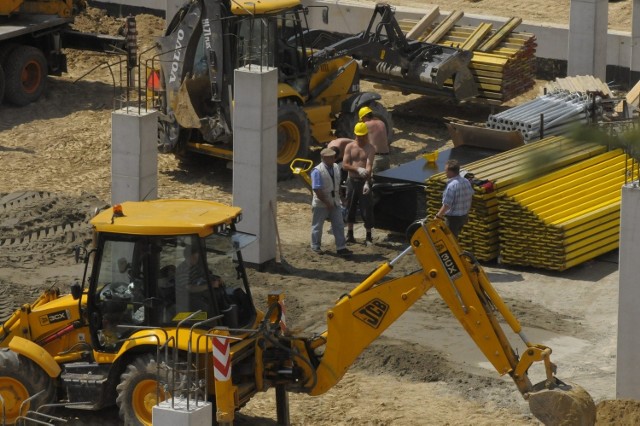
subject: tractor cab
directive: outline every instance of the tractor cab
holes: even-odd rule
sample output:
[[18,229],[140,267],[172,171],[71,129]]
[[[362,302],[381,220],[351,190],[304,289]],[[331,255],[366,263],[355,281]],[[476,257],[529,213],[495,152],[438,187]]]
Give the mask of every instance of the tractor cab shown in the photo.
[[205,327],[220,326],[239,328],[252,326],[257,318],[240,250],[255,240],[254,236],[235,230],[235,224],[241,218],[240,209],[213,202],[188,200],[157,200],[146,202],[128,202],[98,214],[91,222],[94,227],[96,248],[92,273],[89,283],[88,306],[90,329],[94,344],[99,350],[110,351],[135,331],[145,328],[174,328],[186,320],[185,327],[192,327],[195,323],[216,318],[213,322],[209,321]]

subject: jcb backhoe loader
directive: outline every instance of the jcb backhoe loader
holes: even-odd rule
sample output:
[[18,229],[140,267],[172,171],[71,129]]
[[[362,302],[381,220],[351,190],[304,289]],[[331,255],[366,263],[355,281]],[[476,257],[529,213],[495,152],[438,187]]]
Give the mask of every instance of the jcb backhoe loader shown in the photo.
[[194,152],[232,160],[232,131],[233,77],[234,69],[249,65],[257,67],[276,67],[278,71],[278,136],[277,159],[279,180],[291,177],[289,163],[296,158],[306,158],[311,142],[326,143],[335,137],[351,135],[361,106],[369,106],[385,123],[391,140],[393,124],[377,93],[360,91],[359,66],[369,75],[381,76],[386,83],[391,79],[415,82],[433,90],[442,89],[446,79],[453,78],[455,89],[463,98],[476,95],[477,91],[468,67],[471,56],[469,52],[405,40],[388,5],[376,8],[368,30],[356,37],[308,30],[305,9],[298,0],[263,0],[259,2],[240,0],[191,0],[176,15],[157,44],[161,53],[159,105],[161,111],[159,148],[161,152],[172,152],[181,157]]
[[[428,290],[434,287],[499,374],[509,374],[523,396],[530,401],[531,412],[548,424],[594,424],[596,406],[585,391],[557,380],[549,347],[531,343],[472,255],[461,251],[447,227],[439,220],[415,223],[408,231],[409,245],[398,257],[378,267],[371,275],[327,310],[327,331],[310,337],[294,336],[284,331],[282,319],[283,294],[269,296],[267,313],[255,309],[240,250],[256,238],[235,230],[235,224],[241,217],[240,209],[209,201],[181,200],[161,200],[142,202],[127,202],[103,211],[92,219],[95,247],[85,253],[85,276],[81,284],[72,285],[71,294],[62,296],[55,290],[47,291],[34,303],[24,305],[0,327],[0,393],[7,424],[54,401],[78,408],[96,409],[116,403],[126,425],[151,425],[154,406],[163,399],[180,397],[202,402],[208,400],[215,402],[218,422],[233,422],[234,413],[257,393],[275,387],[280,397],[288,391],[320,396],[338,382],[360,353]],[[404,277],[384,280],[400,258],[412,252],[422,268]],[[498,314],[521,336],[526,347],[519,357],[498,323]],[[226,378],[217,374],[219,360],[211,346],[211,337],[226,346]],[[528,369],[536,362],[543,363],[547,379],[533,386],[528,377]],[[87,279],[90,259],[93,266]],[[278,413],[288,412],[283,405]]]

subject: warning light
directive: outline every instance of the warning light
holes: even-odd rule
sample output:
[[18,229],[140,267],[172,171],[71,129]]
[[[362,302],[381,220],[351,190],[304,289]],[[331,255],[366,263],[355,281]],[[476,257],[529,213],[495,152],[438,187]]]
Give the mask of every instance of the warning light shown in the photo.
[[160,79],[160,75],[158,71],[156,70],[152,70],[154,71],[151,71],[147,79],[147,90],[156,91],[160,91],[161,89]]
[[115,204],[112,209],[113,211],[112,219],[111,220],[111,224],[113,224],[115,218],[124,217],[124,215],[122,207],[120,204]]

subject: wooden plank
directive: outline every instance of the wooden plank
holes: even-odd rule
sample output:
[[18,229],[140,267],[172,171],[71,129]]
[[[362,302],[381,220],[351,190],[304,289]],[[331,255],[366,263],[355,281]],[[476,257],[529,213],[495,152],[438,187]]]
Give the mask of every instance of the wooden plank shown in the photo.
[[481,23],[477,28],[467,39],[463,44],[461,48],[464,50],[474,50],[480,45],[482,41],[491,30],[493,26],[489,23]]
[[408,39],[413,39],[415,40],[422,36],[428,27],[432,24],[434,20],[440,16],[439,6],[435,5],[431,5],[431,9],[426,11],[424,16],[418,22],[414,27],[405,34]]
[[[640,80],[630,90],[625,97],[627,104],[629,108],[634,107],[637,109],[639,107],[640,89]],[[623,102],[619,102],[617,106],[615,107],[615,111],[620,113],[623,112]]]
[[480,46],[478,50],[482,52],[488,52],[492,50],[506,37],[521,23],[522,19],[520,18],[511,18],[500,28],[496,32],[496,33]]
[[431,43],[436,43],[447,34],[457,21],[463,17],[464,13],[460,11],[453,11],[438,26],[426,37],[424,41]]

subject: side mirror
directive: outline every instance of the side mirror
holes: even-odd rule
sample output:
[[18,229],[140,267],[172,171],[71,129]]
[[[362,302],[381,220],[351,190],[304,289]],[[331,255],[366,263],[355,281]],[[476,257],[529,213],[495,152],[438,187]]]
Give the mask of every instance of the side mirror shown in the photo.
[[324,8],[322,12],[322,21],[326,26],[329,22],[329,12],[328,8]]
[[82,288],[80,284],[76,283],[74,283],[73,285],[72,283],[70,290],[71,290],[71,294],[74,300],[79,300],[82,294]]

